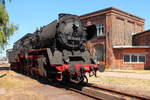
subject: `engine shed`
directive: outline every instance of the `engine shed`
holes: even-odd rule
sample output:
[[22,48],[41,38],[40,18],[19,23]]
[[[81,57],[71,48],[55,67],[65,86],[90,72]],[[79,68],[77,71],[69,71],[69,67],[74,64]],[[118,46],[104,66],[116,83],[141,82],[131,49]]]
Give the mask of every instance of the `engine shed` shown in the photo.
[[[93,12],[85,14],[80,16],[80,18],[83,24],[87,29],[91,29],[92,30],[88,33],[90,34],[88,38],[92,37],[91,38],[86,44],[86,46],[90,51],[97,63],[101,63],[105,64],[107,68],[111,68],[128,69],[149,69],[150,67],[148,64],[150,61],[147,59],[150,59],[150,49],[149,45],[145,44],[144,46],[140,44],[135,45],[134,46],[135,42],[133,42],[138,40],[143,42],[143,38],[141,38],[147,35],[134,35],[138,33],[143,34],[148,34],[147,32],[143,32],[144,30],[144,24],[145,20],[144,19],[134,15],[115,8],[109,7],[111,8],[108,8]],[[126,62],[126,59],[131,61],[129,63]],[[146,39],[144,42],[149,40]]]

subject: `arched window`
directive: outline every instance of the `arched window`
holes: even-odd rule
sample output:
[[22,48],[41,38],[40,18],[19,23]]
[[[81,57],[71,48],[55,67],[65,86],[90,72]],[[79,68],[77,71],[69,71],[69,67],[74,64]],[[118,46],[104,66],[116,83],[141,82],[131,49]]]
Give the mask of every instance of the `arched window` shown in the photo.
[[98,61],[104,61],[104,45],[100,44],[96,45],[95,46],[95,57],[94,58]]

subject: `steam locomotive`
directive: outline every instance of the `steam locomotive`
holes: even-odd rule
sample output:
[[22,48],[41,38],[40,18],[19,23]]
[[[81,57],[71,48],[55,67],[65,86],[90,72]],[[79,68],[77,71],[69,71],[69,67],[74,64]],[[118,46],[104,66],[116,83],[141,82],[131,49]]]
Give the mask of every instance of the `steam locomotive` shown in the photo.
[[49,79],[53,79],[59,81],[70,81],[76,83],[84,82],[88,82],[88,80],[86,76],[87,71],[88,72],[90,76],[95,75],[96,77],[96,72],[98,71],[103,72],[105,68],[101,65],[96,64],[93,59],[89,51],[83,45],[87,40],[88,33],[87,33],[85,28],[82,25],[80,20],[77,15],[65,14],[59,14],[59,16],[58,20],[55,20],[49,24],[40,28],[39,30],[37,29],[33,34],[29,33],[24,36],[20,39],[14,43],[13,49],[7,51],[10,64],[10,66],[12,70],[21,71],[29,75],[45,77]]

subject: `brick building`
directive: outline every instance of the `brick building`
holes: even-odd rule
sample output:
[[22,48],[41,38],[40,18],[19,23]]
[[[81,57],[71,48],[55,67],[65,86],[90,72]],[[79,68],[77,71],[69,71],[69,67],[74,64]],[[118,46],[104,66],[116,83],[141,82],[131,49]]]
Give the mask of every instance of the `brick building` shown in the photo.
[[[137,69],[143,69],[148,67],[150,66],[147,65],[148,61],[147,57],[150,57],[146,55],[150,51],[149,46],[135,46],[131,45],[134,44],[132,40],[133,37],[137,37],[136,36],[132,34],[140,33],[139,34],[144,31],[144,19],[141,18],[128,13],[115,8],[110,7],[112,8],[108,8],[94,12],[79,16],[84,26],[87,27],[88,37],[89,40],[86,44],[87,47],[91,52],[93,56],[98,63],[105,63],[106,67],[113,68],[123,68],[128,69],[126,68]],[[137,41],[135,39],[135,38],[133,40]]]

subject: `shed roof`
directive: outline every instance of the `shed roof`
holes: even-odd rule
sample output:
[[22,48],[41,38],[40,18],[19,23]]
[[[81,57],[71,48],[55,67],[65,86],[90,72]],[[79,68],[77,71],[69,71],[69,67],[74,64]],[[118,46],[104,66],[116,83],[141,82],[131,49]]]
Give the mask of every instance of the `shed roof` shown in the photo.
[[134,33],[131,35],[134,36],[142,34],[148,32],[150,32],[150,29],[146,30],[142,32]]

